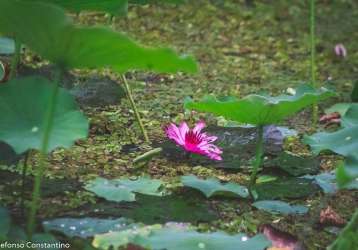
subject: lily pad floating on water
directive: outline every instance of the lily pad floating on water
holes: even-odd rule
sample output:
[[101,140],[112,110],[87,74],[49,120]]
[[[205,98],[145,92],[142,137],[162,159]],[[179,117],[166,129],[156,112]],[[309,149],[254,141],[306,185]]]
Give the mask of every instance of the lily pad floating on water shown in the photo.
[[346,157],[346,163],[338,167],[337,172],[337,179],[339,187],[343,187],[347,185],[351,182],[355,182],[358,177],[358,150],[357,152],[358,144],[358,104],[352,104],[345,113],[345,114],[342,118],[342,124],[343,128],[333,133],[321,132],[305,137],[305,143],[309,144],[313,152],[317,154],[325,150],[329,150],[338,154],[342,155]]
[[271,244],[264,235],[260,234],[250,238],[243,234],[230,235],[223,232],[205,233],[200,233],[188,228],[177,228],[166,226],[155,225],[153,226],[145,226],[141,228],[119,232],[115,232],[101,235],[95,235],[93,242],[93,246],[102,249],[109,249],[113,247],[116,249],[121,246],[125,246],[129,243],[140,246],[146,249],[159,250],[165,249],[168,250],[197,250],[201,249],[214,250],[222,249],[229,250],[262,250],[271,245]]
[[[0,111],[1,115],[0,132],[0,140],[5,142],[13,147],[14,151],[18,154],[22,153],[30,149],[36,149],[40,151],[44,134],[44,122],[47,112],[48,104],[53,92],[54,84],[46,79],[41,77],[27,77],[20,79],[15,79],[0,85]],[[58,147],[71,147],[75,141],[87,137],[88,129],[88,122],[82,112],[77,109],[77,106],[73,98],[66,90],[59,88],[57,95],[57,100],[54,115],[53,125],[51,130],[48,147],[48,152],[50,152]]]
[[69,237],[75,237],[86,238],[91,237],[97,234],[101,234],[129,229],[129,228],[133,228],[133,221],[125,218],[113,219],[86,218],[60,218],[58,219],[44,221],[43,224],[45,231],[53,231],[60,232]]
[[[80,213],[87,216],[104,217],[123,217],[132,219],[136,222],[140,222],[148,225],[153,224],[160,223],[162,224],[171,221],[191,223],[208,222],[219,219],[216,213],[211,207],[207,200],[200,194],[187,192],[183,194],[174,194],[162,197],[136,194],[136,202],[114,202],[102,201],[95,204],[88,205],[84,205]],[[77,216],[78,214],[77,210],[73,212],[73,216]]]
[[327,109],[325,109],[325,113],[328,114],[337,112],[338,113],[342,116],[344,116],[346,112],[350,107],[353,104],[351,103],[338,103],[336,104],[331,107]]
[[319,162],[317,158],[318,157],[304,157],[285,152],[282,152],[278,157],[271,160],[266,163],[265,166],[272,167],[277,167],[283,170],[289,174],[293,176],[301,176],[307,174],[315,174],[319,172]]
[[314,175],[306,175],[301,177],[314,180],[316,184],[320,186],[324,193],[334,194],[337,190],[336,177],[334,174],[335,173],[320,173],[322,174]]
[[352,155],[357,155],[358,141],[358,105],[355,104],[348,108],[345,114],[342,118],[342,127],[344,128],[332,133],[322,132],[316,133],[310,136],[306,136],[303,141],[310,146],[313,152],[317,154],[324,150],[329,150],[341,155],[345,156]]
[[188,176],[181,176],[181,180],[184,186],[193,188],[199,190],[208,198],[221,195],[224,196],[236,197],[247,198],[249,194],[248,189],[245,187],[232,182],[226,183],[221,183],[218,179],[214,178],[206,179],[207,180],[200,179],[193,175]]
[[346,159],[344,164],[340,165],[336,170],[336,174],[338,186],[341,188],[354,189],[358,189],[358,156],[353,155],[349,155]]
[[309,196],[319,191],[319,187],[311,180],[300,178],[281,178],[283,179],[278,179],[274,181],[261,183],[255,185],[259,200],[269,200],[287,198],[300,198]]
[[307,213],[309,209],[305,206],[299,205],[290,205],[289,203],[281,201],[273,200],[261,200],[263,201],[258,201],[252,204],[252,205],[258,209],[264,210],[271,213],[275,214],[279,213],[287,215],[290,214],[303,214]]
[[98,177],[85,185],[85,189],[94,193],[98,196],[106,199],[106,200],[119,202],[124,201],[135,201],[136,197],[135,193],[139,193],[147,195],[162,196],[165,194],[159,189],[162,187],[163,183],[161,180],[157,180],[146,177],[140,177],[136,180],[132,180],[127,178],[110,180]]

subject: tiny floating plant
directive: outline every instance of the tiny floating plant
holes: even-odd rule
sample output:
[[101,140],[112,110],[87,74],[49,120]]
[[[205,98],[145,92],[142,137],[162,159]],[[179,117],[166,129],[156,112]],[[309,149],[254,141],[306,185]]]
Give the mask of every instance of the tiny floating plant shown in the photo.
[[272,97],[267,95],[249,95],[241,99],[238,99],[234,97],[227,97],[218,99],[211,95],[204,97],[203,101],[195,102],[189,98],[185,101],[185,108],[198,111],[212,113],[216,115],[225,117],[226,119],[248,124],[256,125],[258,130],[258,135],[255,159],[253,163],[253,168],[250,179],[249,188],[252,199],[257,197],[256,191],[254,189],[256,182],[257,174],[262,165],[264,137],[264,126],[274,124],[282,121],[282,120],[306,107],[323,100],[334,95],[334,93],[324,88],[318,90],[308,85],[303,85],[295,90],[295,95],[281,95],[276,97]]
[[206,156],[211,159],[220,161],[222,159],[221,154],[224,152],[212,143],[217,140],[217,137],[208,135],[201,130],[206,126],[205,122],[201,121],[195,125],[194,129],[190,129],[187,123],[183,122],[178,126],[173,123],[169,124],[165,129],[166,134],[168,138],[172,140],[178,145],[188,152],[188,153],[192,153]]

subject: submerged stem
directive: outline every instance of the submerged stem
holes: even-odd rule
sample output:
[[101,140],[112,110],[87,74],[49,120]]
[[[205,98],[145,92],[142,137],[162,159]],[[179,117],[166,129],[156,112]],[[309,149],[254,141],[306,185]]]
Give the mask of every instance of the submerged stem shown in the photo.
[[21,53],[21,44],[18,39],[15,38],[14,40],[15,42],[15,53],[12,58],[10,70],[9,79],[11,79],[15,76],[18,65],[20,61]]
[[251,174],[250,180],[249,187],[250,194],[252,198],[256,195],[253,194],[253,186],[255,185],[257,176],[258,169],[261,167],[262,162],[263,150],[264,144],[264,140],[263,135],[264,127],[265,126],[261,125],[259,126],[258,127],[258,137],[257,141],[256,150],[255,161],[253,165],[253,171]]
[[[310,35],[311,55],[310,65],[311,77],[311,83],[314,88],[318,87],[317,86],[316,79],[316,66],[315,62],[316,58],[316,50],[315,25],[315,0],[310,0]],[[318,107],[316,102],[313,106],[312,115],[312,119],[313,127],[316,127],[318,120]]]
[[132,108],[134,112],[135,116],[136,119],[143,135],[145,142],[149,143],[150,141],[146,130],[145,129],[139,113],[137,108],[133,97],[131,91],[130,87],[124,75],[121,75],[122,82],[124,83],[125,89],[129,100]]
[[53,125],[54,115],[56,108],[57,98],[59,89],[59,85],[62,77],[62,70],[56,70],[55,80],[53,86],[53,90],[49,100],[48,106],[47,113],[44,120],[44,133],[43,137],[40,151],[39,164],[36,170],[32,198],[32,202],[31,204],[29,217],[28,219],[27,230],[29,238],[31,239],[35,228],[35,220],[37,212],[39,205],[41,193],[41,183],[44,172],[46,168],[47,163],[47,159],[48,147],[51,133]]

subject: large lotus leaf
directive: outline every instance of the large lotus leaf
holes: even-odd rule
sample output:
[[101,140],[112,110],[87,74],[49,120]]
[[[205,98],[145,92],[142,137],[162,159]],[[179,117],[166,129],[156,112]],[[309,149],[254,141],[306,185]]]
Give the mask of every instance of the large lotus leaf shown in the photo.
[[[184,192],[186,193],[175,194],[164,196],[155,196],[136,194],[136,202],[114,202],[102,201],[85,206],[81,212],[83,214],[90,217],[122,217],[129,218],[137,222],[140,222],[148,225],[158,223],[165,223],[169,221],[178,221],[188,223],[209,222],[218,219],[217,213],[212,208],[207,200],[202,195],[191,192]],[[67,215],[71,216],[76,216],[79,211],[74,211]]]
[[333,244],[326,249],[330,250],[347,250],[349,249],[356,250],[358,245],[358,236],[357,238],[358,232],[358,209],[356,209],[356,210],[350,221],[340,233],[338,237],[333,243]]
[[243,234],[234,235],[230,235],[223,232],[205,233],[200,233],[188,228],[184,226],[175,228],[174,227],[148,226],[134,230],[130,230],[100,235],[96,235],[93,242],[93,245],[101,249],[108,249],[112,246],[116,249],[121,246],[125,246],[129,243],[143,247],[147,249],[158,250],[166,249],[167,250],[196,250],[200,249],[215,250],[219,249],[232,250],[262,250],[271,245],[265,236],[260,234],[250,238]]
[[[30,149],[41,149],[42,142],[44,134],[44,121],[47,114],[48,105],[53,93],[54,85],[46,79],[41,77],[27,77],[20,79],[15,79],[4,84],[0,85],[0,111],[1,115],[0,130],[0,140],[5,142],[12,146],[16,153],[22,153]],[[88,127],[88,122],[84,115],[79,111],[73,97],[65,90],[60,88],[57,94],[57,99],[56,106],[53,118],[53,124],[50,135],[48,146],[48,152],[58,147],[70,147],[76,140],[87,137]]]
[[200,190],[207,198],[214,196],[223,195],[234,197],[241,197],[245,198],[249,196],[248,190],[247,188],[242,186],[235,183],[230,182],[225,184],[221,183],[218,179],[214,178],[206,179],[207,180],[197,178],[196,176],[192,175],[189,176],[183,176],[182,175],[181,180],[184,186],[189,187]]
[[8,233],[10,229],[11,221],[10,215],[7,209],[0,207],[0,242],[6,239]]
[[340,114],[341,116],[345,116],[344,115],[349,108],[351,107],[352,103],[338,103],[336,104],[335,104],[329,108],[327,109],[325,109],[325,113],[328,114],[336,112]]
[[337,190],[336,177],[334,173],[326,172],[328,173],[323,173],[316,175],[306,175],[301,177],[304,178],[314,180],[315,183],[320,186],[324,193],[334,194]]
[[278,179],[273,181],[260,183],[255,185],[255,188],[258,194],[258,199],[263,200],[270,200],[288,198],[300,198],[309,196],[319,191],[319,187],[311,180],[306,179],[302,178],[284,178]]
[[138,237],[132,242],[136,245],[139,245],[143,247],[148,247],[154,250],[168,249],[169,250],[195,250],[200,249],[215,250],[219,249],[232,250],[263,250],[271,244],[264,235],[257,235],[249,239],[245,234],[231,235],[222,232],[206,233],[199,233],[195,231],[187,231],[172,229],[164,229],[155,230],[147,237]]
[[44,229],[47,231],[55,231],[60,232],[64,234],[69,237],[77,237],[86,238],[91,237],[97,234],[103,234],[112,231],[112,232],[124,230],[131,228],[134,226],[132,221],[124,218],[114,219],[85,218],[61,218],[43,222]]
[[128,0],[100,0],[102,1],[94,0],[40,0],[36,0],[38,1],[55,4],[60,6],[66,9],[67,10],[74,12],[89,11],[96,11],[105,12],[109,13],[113,15],[122,15],[126,13],[127,12],[128,4]]
[[218,99],[213,96],[207,96],[201,101],[197,102],[187,99],[185,103],[185,108],[205,112],[209,112],[219,116],[223,116],[227,119],[243,123],[247,123],[257,125],[263,125],[274,124],[310,105],[318,102],[334,95],[333,92],[323,88],[316,90],[307,85],[301,85],[296,91],[295,96],[283,95],[275,97],[253,94],[240,99],[233,97],[227,97]]
[[310,136],[305,136],[304,141],[306,144],[310,145],[312,151],[316,154],[324,150],[330,150],[336,153],[341,155],[346,156],[350,154],[357,154],[358,144],[358,126],[354,126],[352,127],[347,127],[332,133],[322,132],[316,133]]
[[319,172],[319,162],[317,158],[318,157],[302,157],[298,155],[290,154],[292,153],[282,152],[278,157],[271,160],[266,163],[265,162],[265,166],[272,167],[278,167],[293,176],[301,176],[307,174],[315,174]]
[[261,200],[263,201],[258,201],[252,204],[256,208],[264,210],[271,213],[275,213],[290,214],[304,214],[308,212],[308,208],[306,206],[298,205],[291,205],[288,203],[282,201],[268,200]]
[[358,157],[353,155],[349,155],[346,159],[344,164],[341,165],[337,168],[336,173],[337,183],[340,188],[343,188],[348,187],[349,189],[349,184],[350,184],[354,181],[358,181]]
[[176,55],[172,50],[164,48],[146,48],[139,45],[123,34],[111,30],[106,28],[92,27],[83,27],[74,25],[70,19],[66,16],[64,10],[56,6],[38,2],[17,1],[9,0],[2,0],[0,3],[0,32],[4,33],[10,36],[14,36],[21,42],[25,44],[43,57],[65,68],[104,68],[108,67],[118,72],[122,72],[134,69],[151,70],[159,72],[175,72],[179,71],[188,72],[197,72],[197,66],[194,60],[189,57],[181,57]]
[[347,110],[342,118],[341,123],[343,127],[351,127],[358,126],[358,104],[351,104],[351,105]]
[[109,180],[99,177],[89,182],[85,187],[89,191],[93,192],[98,196],[106,199],[106,200],[119,202],[124,201],[135,201],[135,193],[139,193],[147,195],[162,196],[163,194],[160,190],[163,184],[162,181],[148,178],[149,177],[140,177],[135,180],[125,179],[121,179]]
[[154,225],[152,226],[141,226],[136,229],[131,229],[118,232],[110,232],[105,234],[101,234],[95,235],[92,244],[96,249],[101,249],[105,250],[110,249],[117,249],[124,246],[128,245],[135,237],[139,237],[139,235],[143,237],[147,237],[150,233],[152,230],[161,228],[161,226],[159,225]]
[[350,104],[349,106],[345,106],[344,116],[342,118],[342,129],[332,133],[322,132],[317,133],[310,136],[306,136],[304,139],[305,143],[310,145],[313,152],[317,154],[324,150],[330,150],[336,153],[344,156],[353,155],[358,155],[358,150],[357,152],[358,144],[358,104]]

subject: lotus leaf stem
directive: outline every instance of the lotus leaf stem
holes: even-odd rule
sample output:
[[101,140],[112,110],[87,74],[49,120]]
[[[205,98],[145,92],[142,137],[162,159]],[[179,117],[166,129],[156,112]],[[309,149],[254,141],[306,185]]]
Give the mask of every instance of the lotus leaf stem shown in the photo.
[[37,212],[39,208],[41,195],[41,184],[42,180],[47,164],[47,155],[49,143],[53,126],[55,110],[56,110],[57,99],[59,90],[59,85],[61,81],[63,73],[62,69],[58,69],[55,74],[52,93],[49,100],[47,112],[43,124],[44,132],[42,140],[39,158],[39,164],[36,169],[35,176],[33,191],[32,195],[32,199],[28,221],[27,227],[27,231],[29,239],[31,240],[35,227],[35,221]]
[[126,92],[128,98],[131,106],[133,110],[135,115],[135,119],[137,120],[139,126],[144,138],[145,142],[149,143],[150,142],[146,129],[145,129],[139,113],[133,97],[131,91],[130,87],[126,78],[124,75],[121,75],[121,79],[124,85]]

